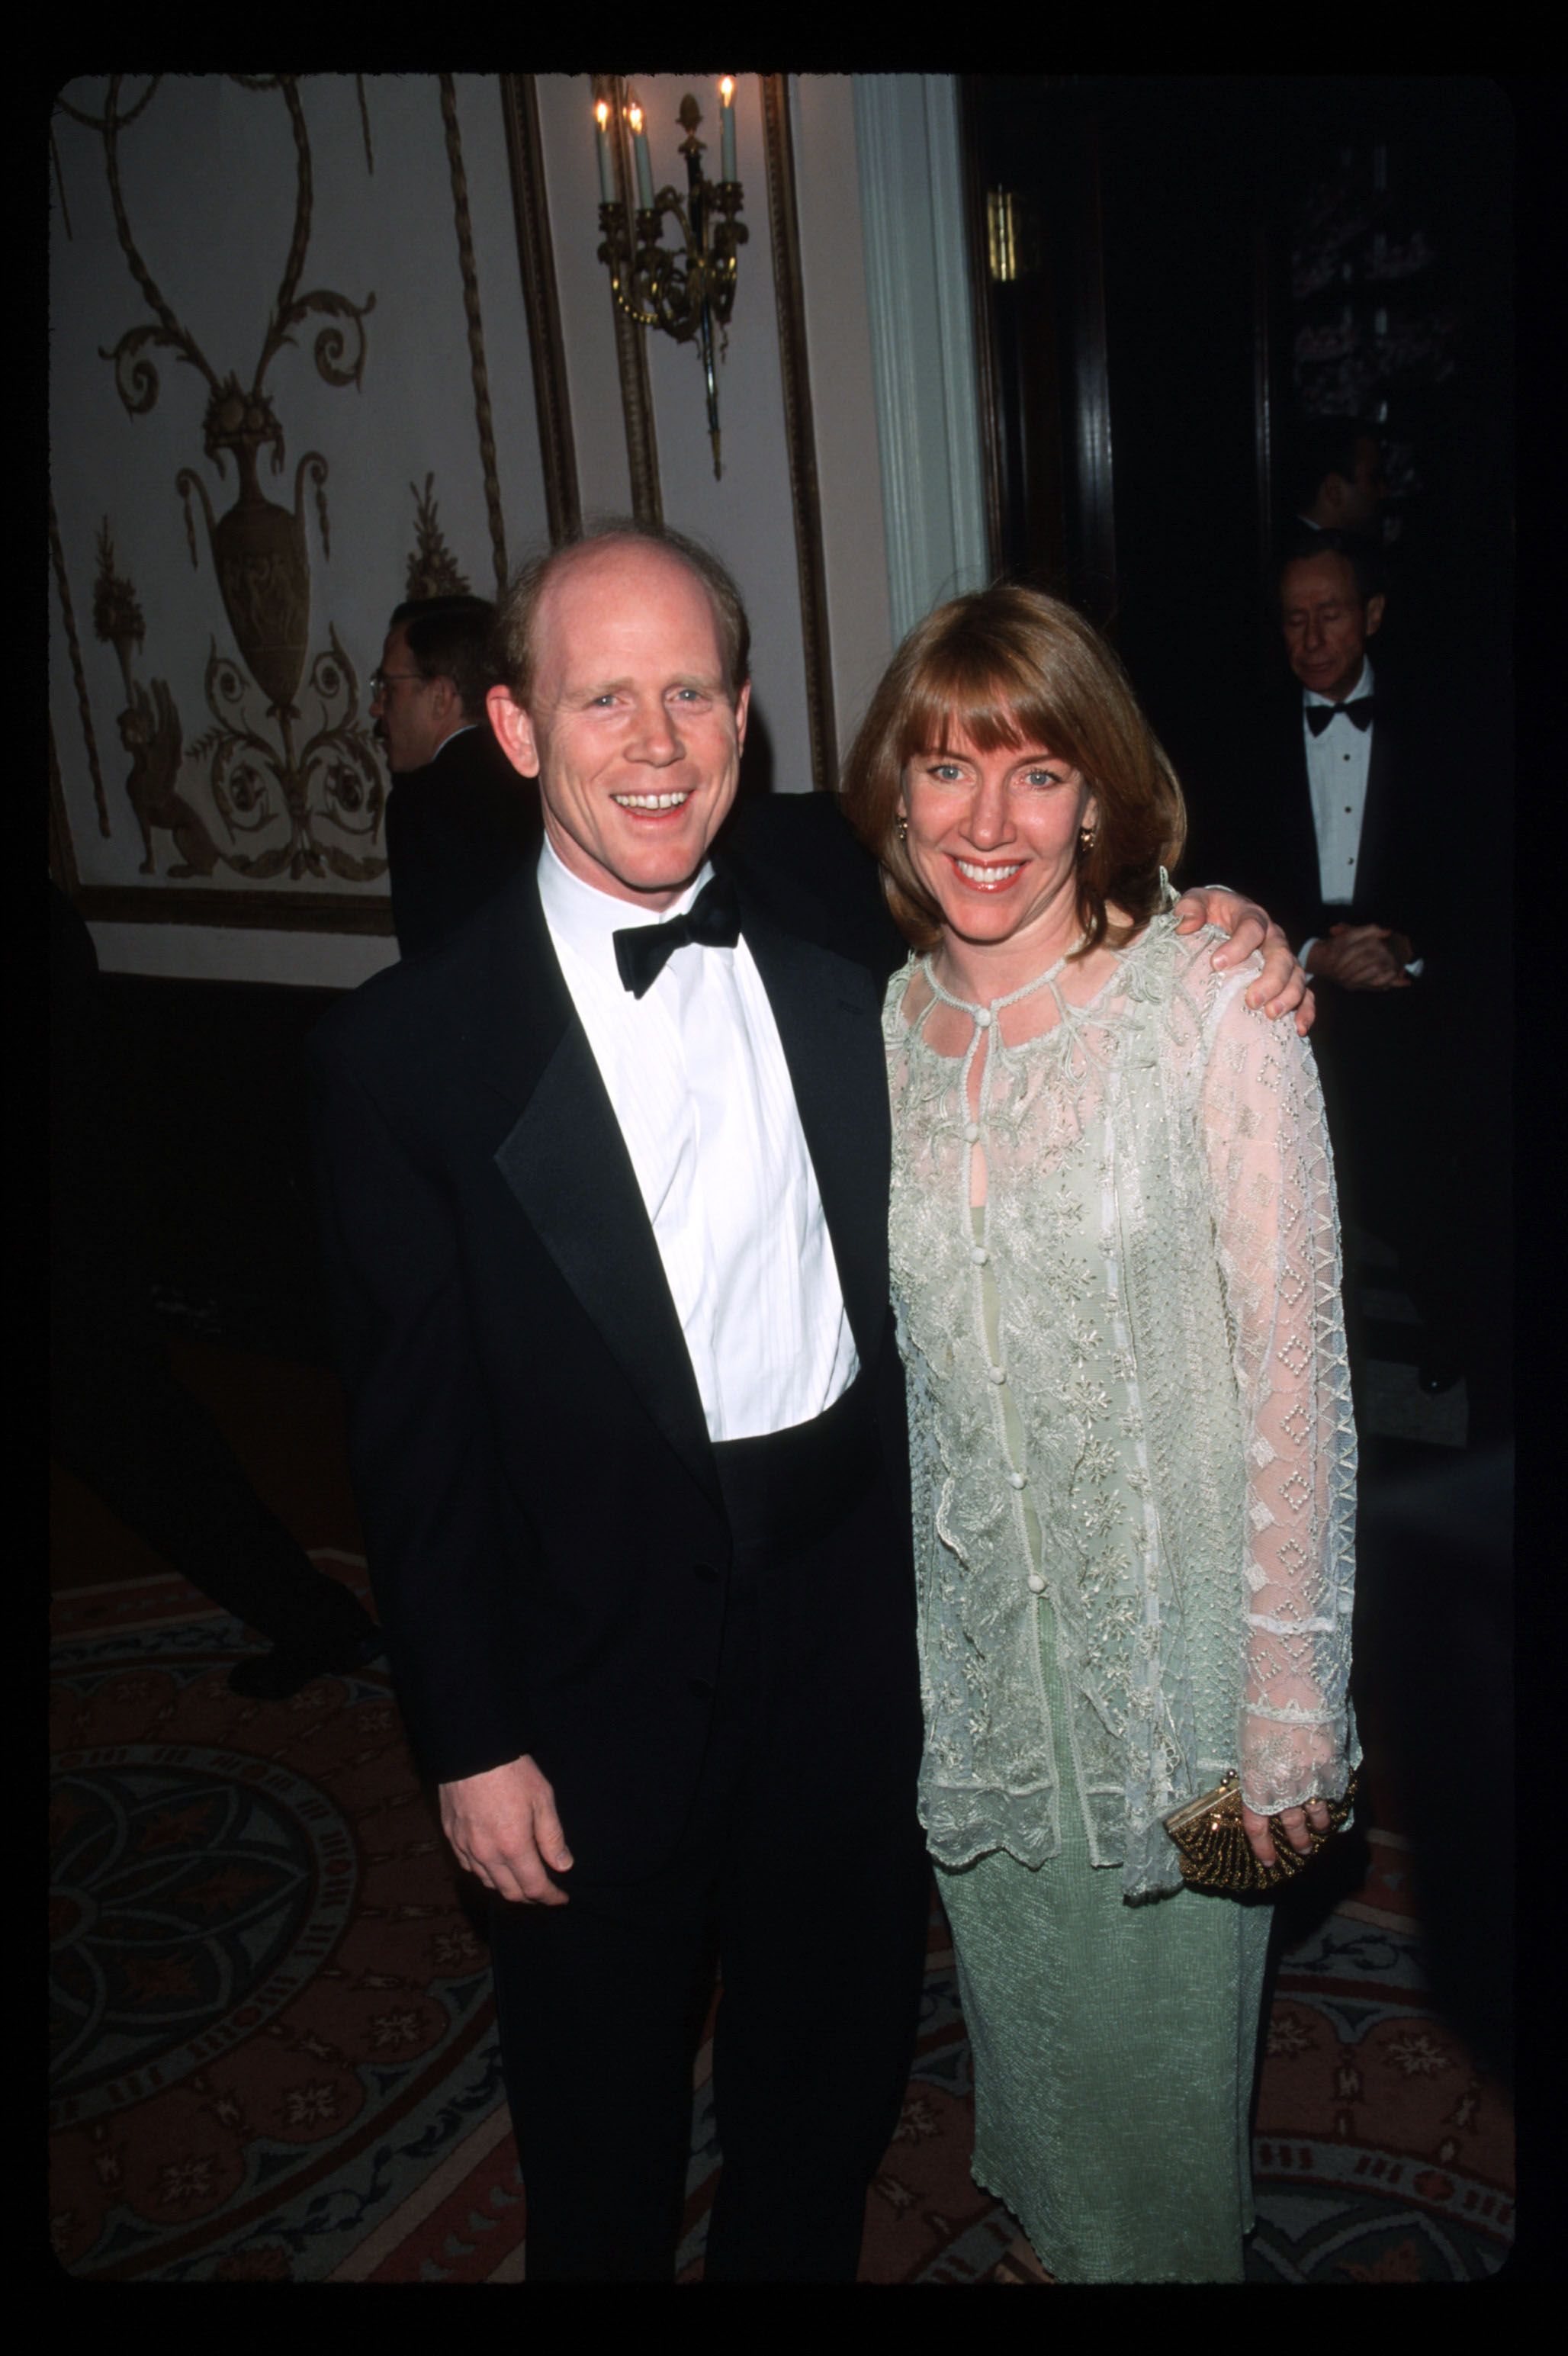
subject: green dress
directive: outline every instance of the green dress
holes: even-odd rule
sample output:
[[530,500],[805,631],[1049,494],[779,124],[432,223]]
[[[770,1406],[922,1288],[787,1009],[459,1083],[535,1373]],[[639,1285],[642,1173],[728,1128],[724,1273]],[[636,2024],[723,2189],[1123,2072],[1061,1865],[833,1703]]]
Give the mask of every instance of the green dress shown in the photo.
[[1062,967],[987,1009],[946,1000],[948,1037],[970,1033],[965,1054],[939,1053],[923,1035],[941,994],[928,968],[894,977],[886,1014],[894,1136],[891,1234],[895,1305],[909,1383],[926,1740],[921,1802],[953,1933],[976,2073],[976,2179],[1015,2211],[1045,2267],[1062,2281],[1239,2280],[1251,2209],[1248,2123],[1269,1915],[1266,1906],[1187,1890],[1160,1817],[1237,1765],[1252,1804],[1276,1807],[1341,1789],[1357,1751],[1346,1697],[1354,1455],[1338,1293],[1338,1236],[1321,1105],[1309,1052],[1240,1003],[1255,967],[1216,976],[1210,934],[1182,939],[1168,916],[1149,926],[1090,1003],[1079,1005]]

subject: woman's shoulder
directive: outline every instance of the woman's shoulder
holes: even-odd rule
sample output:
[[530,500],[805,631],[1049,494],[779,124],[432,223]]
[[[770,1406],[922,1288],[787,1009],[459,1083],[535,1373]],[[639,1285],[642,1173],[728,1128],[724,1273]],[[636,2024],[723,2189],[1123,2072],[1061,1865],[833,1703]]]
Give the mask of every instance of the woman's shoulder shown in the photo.
[[1230,937],[1221,926],[1206,924],[1191,933],[1179,931],[1176,911],[1171,909],[1157,913],[1124,953],[1125,1006],[1150,1029],[1150,1050],[1162,1059],[1173,1056],[1181,1067],[1205,1064],[1233,1026],[1249,1019],[1243,996],[1262,969],[1262,957],[1253,952],[1236,965],[1217,968],[1212,960]]

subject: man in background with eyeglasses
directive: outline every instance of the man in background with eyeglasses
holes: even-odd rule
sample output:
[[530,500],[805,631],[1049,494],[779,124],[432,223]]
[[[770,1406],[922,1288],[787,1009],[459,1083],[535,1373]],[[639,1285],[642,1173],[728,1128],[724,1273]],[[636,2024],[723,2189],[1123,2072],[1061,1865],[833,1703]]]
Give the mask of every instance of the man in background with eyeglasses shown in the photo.
[[484,700],[496,677],[489,650],[496,609],[485,599],[464,595],[410,601],[394,609],[378,671],[372,675],[374,730],[395,781],[386,812],[386,841],[393,917],[400,952],[408,957],[440,938],[478,907],[539,851],[538,798],[525,788],[494,736]]

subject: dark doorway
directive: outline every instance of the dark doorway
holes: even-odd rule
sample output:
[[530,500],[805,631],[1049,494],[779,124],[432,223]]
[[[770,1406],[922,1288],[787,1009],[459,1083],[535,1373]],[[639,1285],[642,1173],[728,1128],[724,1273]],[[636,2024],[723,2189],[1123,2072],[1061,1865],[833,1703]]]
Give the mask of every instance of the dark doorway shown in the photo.
[[1392,588],[1381,648],[1386,661],[1480,697],[1506,698],[1511,547],[1511,120],[1495,84],[1451,79],[969,76],[964,84],[996,566],[1064,594],[1110,631],[1200,809],[1211,784],[1207,748],[1228,704],[1263,687],[1280,660],[1266,600],[1274,552],[1288,518],[1283,458],[1293,421],[1308,414],[1370,413],[1381,434],[1389,487],[1383,518]]

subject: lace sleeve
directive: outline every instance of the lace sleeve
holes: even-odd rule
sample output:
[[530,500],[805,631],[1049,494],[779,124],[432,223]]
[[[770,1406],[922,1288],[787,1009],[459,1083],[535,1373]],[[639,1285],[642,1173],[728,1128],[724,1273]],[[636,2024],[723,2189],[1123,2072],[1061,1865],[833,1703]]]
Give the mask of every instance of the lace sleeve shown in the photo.
[[1223,985],[1210,1013],[1198,1103],[1243,1416],[1246,1458],[1245,1664],[1239,1756],[1243,1798],[1264,1815],[1318,1795],[1340,1796],[1359,1753],[1348,1693],[1351,1624],[1356,1447],[1340,1293],[1341,1266],[1336,1197],[1321,1090],[1312,1053],[1288,1023],[1269,1021],[1245,1008],[1242,996],[1258,968],[1254,959]]

